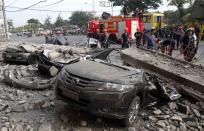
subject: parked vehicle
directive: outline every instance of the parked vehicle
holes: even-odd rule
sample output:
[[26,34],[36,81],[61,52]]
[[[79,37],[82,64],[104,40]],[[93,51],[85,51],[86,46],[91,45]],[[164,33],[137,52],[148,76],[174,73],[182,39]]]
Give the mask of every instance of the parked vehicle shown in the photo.
[[19,36],[23,36],[24,34],[21,32],[19,32],[15,35]]
[[59,36],[55,35],[53,36],[49,36],[47,39],[47,43],[51,44],[60,45],[69,45],[68,40],[65,36],[61,35],[57,35]]
[[[134,35],[138,28],[141,31],[143,31],[143,24],[142,19],[134,17],[129,17],[115,16],[111,16],[111,17],[101,21],[97,20],[93,20],[88,23],[87,34],[88,38],[89,37],[95,38],[96,34],[101,33],[105,28],[107,31],[107,33],[109,40],[116,42],[121,40],[121,37],[124,32],[124,29],[127,28],[131,39],[135,39]],[[99,31],[101,32],[96,32]]]
[[151,30],[152,28],[161,29],[159,28],[164,28],[165,25],[164,20],[164,14],[162,13],[147,13],[143,14],[143,20],[144,26],[147,30]]
[[97,39],[91,38],[89,38],[87,43],[85,47],[88,48],[96,49],[97,48],[101,48],[101,44],[100,43]]
[[88,112],[101,116],[111,118],[115,118],[123,120],[125,125],[132,125],[137,118],[137,115],[143,103],[147,90],[147,83],[145,79],[145,76],[142,70],[119,66],[108,63],[102,62],[92,61],[86,60],[88,61],[82,61],[69,65],[62,69],[58,76],[56,90],[57,98],[63,100],[73,106]]

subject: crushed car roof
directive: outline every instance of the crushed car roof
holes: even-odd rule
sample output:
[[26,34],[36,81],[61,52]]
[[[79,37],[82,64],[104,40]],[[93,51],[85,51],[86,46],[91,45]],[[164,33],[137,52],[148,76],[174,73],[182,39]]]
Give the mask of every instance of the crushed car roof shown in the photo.
[[[134,75],[134,80],[142,77],[141,76],[142,71],[140,70],[131,70],[127,68],[118,66],[112,64],[99,62],[91,61],[81,61],[67,66],[66,65],[65,70],[69,73],[78,76],[90,79],[101,81],[106,81],[114,83],[132,84],[131,83],[132,77],[130,76]],[[135,76],[136,74],[136,78]]]

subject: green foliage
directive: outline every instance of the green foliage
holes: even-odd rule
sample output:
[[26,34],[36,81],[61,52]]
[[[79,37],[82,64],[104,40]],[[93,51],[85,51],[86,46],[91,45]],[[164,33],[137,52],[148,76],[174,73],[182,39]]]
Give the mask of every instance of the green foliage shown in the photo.
[[51,22],[51,17],[49,15],[45,20],[44,24],[44,28],[47,29],[52,29],[52,25],[53,26]]
[[132,9],[132,11],[136,9],[134,8],[145,9],[143,10],[151,9],[155,9],[159,7],[159,6],[162,2],[162,0],[110,0],[108,1],[113,2],[113,5],[115,6],[119,6],[128,7],[131,11]]
[[178,16],[178,11],[165,11],[164,14],[165,23],[168,25],[175,25],[176,23],[176,25],[180,23],[179,14]]
[[35,19],[33,18],[26,21],[28,22],[26,23],[30,24],[34,24],[39,25],[40,23],[38,19]]
[[186,4],[193,5],[191,4],[195,1],[193,0],[168,0],[169,3],[170,1],[169,5],[176,6],[178,10],[179,15],[179,19],[180,23],[181,23],[185,22],[183,20],[184,15],[185,17],[185,12],[184,5]]
[[41,25],[41,24],[38,19],[36,19],[32,18],[32,19],[27,20],[28,26],[27,24],[26,28],[28,31],[36,32]]
[[91,13],[79,11],[75,11],[77,12],[73,12],[71,17],[69,18],[70,20],[70,24],[74,25],[78,25],[79,27],[86,26],[88,22],[89,21],[94,18],[93,14]]
[[62,17],[59,15],[61,14],[59,14],[54,25],[56,26],[54,27],[63,27],[64,23],[64,21]]
[[189,1],[187,0],[169,0],[167,1],[171,3],[168,4],[173,6],[180,7],[178,6],[182,7],[185,5],[183,4],[185,4]]

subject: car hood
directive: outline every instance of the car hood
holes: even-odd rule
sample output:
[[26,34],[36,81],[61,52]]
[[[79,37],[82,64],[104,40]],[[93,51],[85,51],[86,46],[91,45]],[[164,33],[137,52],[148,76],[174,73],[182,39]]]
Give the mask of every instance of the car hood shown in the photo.
[[65,67],[65,71],[79,77],[81,77],[98,81],[115,83],[122,84],[132,84],[136,82],[137,81],[141,81],[143,76],[142,74],[143,74],[142,70],[131,70],[127,68],[123,67],[120,67],[115,65],[98,62],[92,61],[82,61],[72,64],[69,65]]

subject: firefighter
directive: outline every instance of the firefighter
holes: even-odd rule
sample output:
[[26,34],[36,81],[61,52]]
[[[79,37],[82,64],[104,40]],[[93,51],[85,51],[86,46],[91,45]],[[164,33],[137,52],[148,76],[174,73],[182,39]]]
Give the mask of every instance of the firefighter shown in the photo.
[[195,39],[193,30],[191,28],[187,30],[186,33],[183,38],[181,42],[181,53],[185,54],[184,55],[184,60],[190,62],[191,62],[195,55],[196,44],[194,43],[196,43],[196,39]]
[[136,8],[132,15],[132,17],[134,17],[138,18],[139,16],[139,12],[141,11],[137,8]]
[[109,48],[109,45],[107,41],[108,37],[107,36],[107,31],[108,30],[104,29],[102,34],[101,35],[100,39],[101,43],[101,47],[105,48]]
[[123,7],[122,11],[123,9],[123,14],[126,18],[128,16],[130,12],[129,8],[125,6],[126,7]]
[[98,29],[97,29],[95,34],[94,32],[94,38],[98,40],[100,40],[100,29]]
[[139,14],[139,19],[141,19],[142,21],[143,17],[143,12],[145,11],[141,10],[140,9],[138,16]]
[[141,42],[143,34],[137,27],[137,30],[134,35],[136,39],[136,46],[138,49],[141,44]]
[[122,48],[129,48],[129,35],[127,26],[124,30],[124,33],[122,35]]

